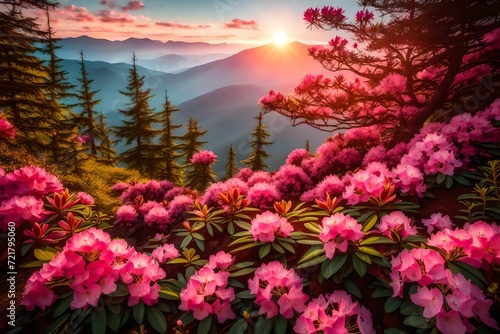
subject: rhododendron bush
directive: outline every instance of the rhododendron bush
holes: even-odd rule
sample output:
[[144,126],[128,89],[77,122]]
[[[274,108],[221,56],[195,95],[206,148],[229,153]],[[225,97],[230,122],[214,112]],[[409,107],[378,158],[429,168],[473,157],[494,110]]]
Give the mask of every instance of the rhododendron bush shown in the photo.
[[[45,331],[51,333],[253,333],[494,333],[500,331],[500,145],[500,99],[484,98],[477,110],[466,112],[441,106],[465,99],[479,76],[492,74],[488,56],[498,47],[498,32],[489,20],[481,21],[482,35],[469,30],[471,41],[457,58],[458,64],[447,63],[448,48],[435,51],[441,60],[432,66],[424,62],[432,54],[426,42],[412,50],[378,48],[373,39],[404,38],[398,34],[389,36],[375,21],[377,16],[367,8],[360,10],[349,24],[342,8],[307,9],[303,18],[312,26],[344,29],[356,35],[357,46],[338,36],[330,41],[328,48],[311,49],[311,54],[329,68],[344,70],[348,60],[354,59],[368,68],[351,67],[361,76],[349,84],[343,79],[308,75],[289,98],[274,92],[260,99],[265,109],[274,109],[316,125],[336,120],[335,127],[348,130],[333,134],[313,152],[303,149],[294,149],[276,171],[254,171],[245,167],[233,178],[216,182],[212,166],[218,157],[211,151],[197,151],[190,161],[191,182],[181,187],[167,180],[121,181],[108,190],[122,202],[113,212],[97,212],[92,194],[74,192],[41,167],[27,166],[7,172],[0,169],[0,228],[5,232],[11,224],[18,230],[16,252],[19,263],[18,291],[23,291],[17,324],[26,332]],[[0,121],[0,138],[11,140],[16,131]],[[406,141],[392,142],[407,124],[411,134]],[[363,52],[384,50],[392,58],[371,58]],[[401,72],[405,56],[411,57],[415,71]],[[406,30],[404,15],[390,18],[395,26]],[[366,73],[379,73],[378,81],[369,83],[360,80]],[[411,128],[423,113],[427,115],[417,128]],[[451,15],[442,19],[455,29]],[[415,14],[426,14],[420,6]],[[427,110],[434,107],[432,119]],[[446,66],[457,66],[447,73]]]

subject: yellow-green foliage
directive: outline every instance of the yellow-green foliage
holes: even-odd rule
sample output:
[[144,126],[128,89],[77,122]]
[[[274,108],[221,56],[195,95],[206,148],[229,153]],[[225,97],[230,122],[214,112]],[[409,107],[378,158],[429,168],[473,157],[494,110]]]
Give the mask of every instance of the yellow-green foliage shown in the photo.
[[0,139],[0,167],[3,168],[6,173],[10,172],[28,165],[32,165],[37,166],[43,168],[52,174],[60,177],[61,171],[54,165],[49,163],[44,159],[37,157],[29,152],[24,148],[20,147],[22,146],[12,144],[5,140]]
[[80,174],[70,174],[62,176],[62,181],[65,187],[69,188],[71,192],[83,191],[89,194],[94,198],[96,207],[94,208],[110,215],[113,215],[116,207],[120,205],[119,197],[112,193],[110,187],[119,182],[127,182],[131,180],[141,180],[141,175],[136,170],[117,167],[106,165],[92,160],[88,160],[82,163]]

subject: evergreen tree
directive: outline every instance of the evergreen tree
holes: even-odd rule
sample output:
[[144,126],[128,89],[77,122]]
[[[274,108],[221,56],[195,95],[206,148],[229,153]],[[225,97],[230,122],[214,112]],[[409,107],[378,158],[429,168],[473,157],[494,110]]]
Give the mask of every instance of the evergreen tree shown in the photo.
[[80,54],[81,61],[79,62],[80,66],[80,76],[78,80],[80,84],[80,88],[75,95],[78,100],[78,102],[70,106],[81,110],[75,119],[75,122],[80,126],[80,134],[88,139],[88,144],[91,155],[97,156],[97,154],[102,148],[97,146],[98,140],[102,140],[100,132],[96,121],[96,114],[95,107],[102,101],[94,97],[100,90],[92,90],[90,86],[94,80],[89,78],[85,67],[85,63],[83,51],[81,51]]
[[309,140],[306,140],[306,142],[305,149],[308,151],[306,152],[311,152],[310,145],[310,144]]
[[47,23],[47,37],[40,50],[48,56],[48,60],[46,65],[47,79],[46,99],[48,100],[49,128],[53,130],[53,134],[48,139],[48,145],[50,149],[49,158],[55,163],[60,166],[65,166],[74,165],[71,160],[68,160],[68,156],[74,151],[73,147],[75,139],[78,135],[78,125],[70,121],[71,112],[67,110],[65,105],[60,103],[61,99],[66,99],[72,96],[68,91],[75,87],[66,80],[67,71],[61,70],[61,59],[56,55],[56,51],[61,47],[57,45],[57,40],[53,38],[53,31],[50,22],[49,7],[48,4],[45,8]]
[[216,175],[213,170],[212,167],[218,157],[211,151],[206,150],[202,150],[193,154],[190,163],[190,167],[187,171],[186,176],[186,186],[192,189],[199,191],[203,191],[212,183],[216,181]]
[[41,30],[33,18],[25,17],[16,4],[5,5],[9,10],[0,12],[0,71],[0,109],[4,110],[8,121],[17,129],[17,142],[32,151],[45,153],[49,151],[49,143],[48,138],[54,134],[50,124],[53,109],[46,98],[47,84],[47,73],[42,61],[33,54],[37,51],[34,45],[46,39],[46,33]]
[[161,179],[168,180],[178,185],[182,185],[182,175],[183,169],[176,160],[182,155],[178,152],[181,148],[181,146],[175,142],[182,137],[174,135],[174,131],[182,127],[182,125],[174,124],[172,120],[172,114],[180,110],[172,105],[168,98],[168,95],[166,91],[164,108],[161,112],[157,114],[159,122],[161,122],[163,132],[160,139],[161,151],[160,151],[158,164],[160,167],[158,172],[155,176]]
[[254,171],[263,170],[270,167],[264,161],[265,158],[269,157],[269,154],[265,151],[265,147],[274,143],[266,140],[270,137],[265,125],[262,123],[263,117],[262,113],[258,113],[260,114],[256,117],[257,121],[257,124],[253,132],[251,133],[255,139],[249,143],[253,149],[250,153],[249,157],[241,162],[246,165]]
[[119,92],[129,98],[130,102],[127,109],[119,109],[119,111],[124,117],[122,126],[117,126],[115,132],[118,138],[124,140],[127,146],[133,145],[130,149],[120,154],[119,160],[124,162],[131,168],[137,169],[141,173],[147,176],[153,176],[155,171],[156,153],[159,147],[152,142],[159,131],[152,128],[152,126],[157,120],[156,116],[148,104],[151,97],[151,89],[144,89],[145,80],[145,76],[140,76],[137,70],[135,53],[134,55],[132,67],[129,71],[127,90]]
[[101,113],[99,118],[99,122],[97,126],[97,131],[99,135],[100,140],[100,144],[98,146],[98,150],[100,154],[100,158],[97,160],[103,163],[110,165],[114,165],[116,161],[116,154],[111,140],[109,136],[109,132],[105,120],[105,116]]
[[225,174],[223,179],[226,180],[235,177],[238,172],[239,168],[236,162],[235,152],[231,143],[228,153],[228,159],[225,168],[226,173]]
[[181,155],[184,159],[184,165],[187,166],[191,165],[190,161],[194,153],[198,152],[201,148],[206,142],[200,141],[200,137],[202,137],[208,130],[200,130],[197,119],[189,118],[188,122],[187,131],[185,135],[181,137],[183,143],[180,146],[182,151],[182,155]]

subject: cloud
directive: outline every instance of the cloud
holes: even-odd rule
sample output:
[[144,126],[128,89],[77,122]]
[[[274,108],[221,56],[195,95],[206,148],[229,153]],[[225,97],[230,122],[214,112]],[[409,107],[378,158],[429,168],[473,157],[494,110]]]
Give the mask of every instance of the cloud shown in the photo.
[[103,10],[99,11],[97,15],[96,15],[99,20],[100,21],[104,23],[115,23],[128,24],[133,23],[137,20],[132,15],[125,13],[120,13],[116,12],[113,10]]
[[91,13],[84,7],[78,7],[72,4],[61,9],[55,9],[55,13],[59,16],[57,18],[64,20],[69,20],[79,22],[93,22],[97,20],[95,16]]
[[209,25],[200,25],[184,24],[173,22],[156,22],[155,25],[169,28],[178,29],[204,29],[212,27]]
[[258,24],[255,20],[248,20],[250,21],[245,20],[237,19],[238,18],[234,19],[229,22],[224,23],[224,28],[231,29],[242,29],[253,30],[257,30],[259,29]]
[[137,10],[142,10],[140,9],[144,8],[144,4],[142,1],[138,0],[131,0],[133,1],[129,1],[126,6],[121,7],[122,10],[126,11]]
[[140,28],[145,28],[149,27],[149,24],[136,24],[135,27]]
[[124,6],[120,6],[117,2],[116,0],[100,0],[100,4],[106,6],[110,9],[120,9],[124,11],[141,10],[145,6],[143,2],[140,0],[131,0]]

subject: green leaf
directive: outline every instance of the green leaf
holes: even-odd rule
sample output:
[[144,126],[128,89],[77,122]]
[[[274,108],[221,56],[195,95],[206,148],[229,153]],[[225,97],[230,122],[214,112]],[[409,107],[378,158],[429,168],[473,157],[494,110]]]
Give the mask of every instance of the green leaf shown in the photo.
[[293,254],[295,254],[295,250],[291,244],[287,242],[283,241],[278,241],[280,245],[284,248],[289,252]]
[[274,318],[268,319],[265,318],[267,317],[261,316],[257,319],[256,324],[254,330],[255,333],[264,334],[269,334],[272,332],[274,323]]
[[394,328],[386,328],[388,329],[384,329],[384,334],[407,334],[407,332],[400,330],[402,329]]
[[355,251],[355,253],[356,257],[357,257],[364,262],[368,264],[372,264],[371,258],[367,254]]
[[[353,265],[355,270],[359,275],[360,277],[364,277],[365,274],[367,269],[366,262],[365,262],[359,258],[358,254],[355,253],[355,256],[353,256]],[[363,253],[358,253],[361,254]]]
[[237,248],[230,251],[230,253],[232,253],[236,252],[250,248],[251,248],[255,247],[260,246],[264,243],[258,242],[253,242],[248,244]]
[[403,315],[409,316],[412,315],[422,315],[422,307],[419,306],[414,304],[411,300],[406,300],[401,304],[400,309],[400,313]]
[[300,244],[311,245],[323,245],[323,242],[319,240],[299,240],[296,242]]
[[349,279],[345,279],[344,282],[344,286],[347,291],[353,295],[361,299],[362,297],[361,292],[359,288],[355,282]]
[[460,184],[466,186],[472,186],[470,182],[464,177],[460,175],[454,174],[452,178]]
[[146,318],[153,328],[157,331],[161,333],[165,333],[167,330],[167,323],[164,315],[159,308],[155,306],[150,306],[146,311]]
[[228,334],[243,334],[246,332],[248,325],[244,318],[242,318],[238,320],[233,324],[228,332]]
[[251,224],[247,223],[249,222],[239,221],[240,220],[236,221],[235,220],[235,224],[241,228],[242,229],[247,231],[251,229]]
[[274,333],[277,334],[285,334],[286,332],[287,327],[288,323],[287,319],[286,319],[282,316],[278,315],[275,320],[274,325]]
[[271,244],[267,243],[266,244],[261,247],[260,246],[259,253],[259,257],[262,259],[270,252],[271,248]]
[[230,235],[234,235],[235,231],[234,224],[231,222],[229,222],[227,226],[227,231]]
[[121,297],[128,296],[129,294],[128,288],[124,285],[120,283],[117,283],[117,288],[113,293],[109,294],[109,296],[116,297]]
[[192,240],[194,238],[190,235],[186,236],[182,241],[180,247],[179,245],[180,249],[182,249],[188,246]]
[[44,262],[37,260],[35,261],[31,261],[24,263],[18,266],[21,268],[33,268],[42,267],[45,262]]
[[53,321],[52,322],[50,326],[46,329],[45,333],[46,333],[50,334],[54,332],[62,325],[67,321],[70,316],[69,312],[68,314],[65,315],[58,318]]
[[30,243],[24,244],[22,247],[21,252],[21,256],[23,256],[24,257],[31,247],[32,246],[34,245],[34,242],[32,242]]
[[105,334],[107,325],[106,324],[106,313],[104,307],[100,307],[95,309],[95,314],[94,318],[91,322],[91,324],[92,334]]
[[197,334],[206,334],[209,332],[212,325],[212,316],[208,316],[199,322],[198,328],[197,330]]
[[122,310],[122,308],[121,304],[112,304],[110,303],[106,305],[111,312],[115,314],[120,314]]
[[376,224],[378,220],[378,216],[376,214],[372,214],[363,224],[363,226],[362,231],[366,233],[368,231]]
[[385,312],[390,313],[394,312],[395,311],[399,308],[402,303],[402,299],[397,297],[389,297],[386,301],[384,305],[384,308]]
[[193,233],[192,235],[195,239],[203,241],[206,239],[199,233]]
[[245,290],[240,292],[239,292],[235,295],[237,298],[244,299],[254,299],[256,296],[250,293],[250,290]]
[[446,175],[442,173],[439,173],[437,176],[436,183],[439,184],[443,183],[445,181],[446,177]]
[[143,301],[141,300],[138,304],[134,306],[132,310],[133,316],[137,324],[141,325],[142,324],[143,324],[145,312],[145,309]]
[[197,246],[200,250],[202,253],[205,249],[204,244],[204,242],[198,239],[194,239]]
[[371,298],[383,298],[390,297],[393,295],[393,291],[390,289],[383,287],[377,287],[372,294]]
[[322,248],[310,248],[299,261],[298,264],[300,264],[312,258],[322,255],[324,255],[324,249]]
[[159,292],[159,297],[164,299],[173,300],[177,300],[179,299],[179,295],[174,291],[167,287],[162,286]]
[[387,237],[377,236],[373,236],[375,237],[370,237],[359,242],[361,243],[358,244],[362,245],[381,244],[394,244],[394,241],[391,239]]
[[321,233],[321,229],[317,223],[305,223],[304,226],[306,228],[310,231],[314,233],[319,234]]
[[61,300],[61,302],[54,308],[53,312],[54,312],[52,316],[56,318],[60,316],[65,312],[68,310],[69,306],[73,300],[73,294],[72,294],[67,297]]
[[450,176],[446,176],[444,183],[446,188],[449,189],[453,186],[453,178]]
[[255,270],[255,268],[244,268],[242,269],[231,273],[229,277],[233,278],[247,275],[253,273]]
[[120,314],[116,314],[112,312],[107,312],[106,316],[107,321],[107,325],[113,332],[117,333],[119,330],[121,326],[121,316]]
[[282,247],[276,242],[272,242],[272,248],[273,248],[278,252],[281,254],[284,254],[285,252],[283,248],[284,247]]
[[383,255],[374,249],[370,247],[358,247],[357,251],[362,252],[371,255],[379,257],[383,257]]
[[434,327],[435,326],[435,322],[433,319],[435,318],[429,319],[427,319],[422,316],[418,315],[412,315],[410,316],[409,316],[404,319],[404,323],[405,325],[417,328],[424,329],[429,329]]
[[42,247],[44,248],[39,248],[34,250],[34,256],[39,260],[44,262],[48,262],[54,258],[57,254],[59,252],[55,249],[51,247]]
[[345,263],[347,259],[347,255],[337,255],[339,256],[334,256],[332,260],[328,260],[324,261],[321,267],[321,272],[323,276],[327,279],[334,275],[334,274],[340,270]]

